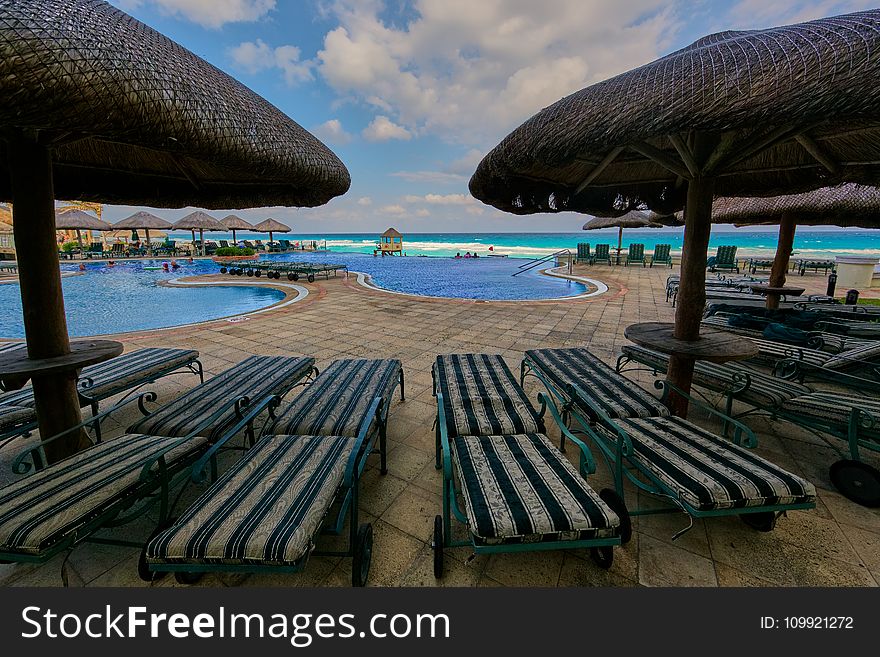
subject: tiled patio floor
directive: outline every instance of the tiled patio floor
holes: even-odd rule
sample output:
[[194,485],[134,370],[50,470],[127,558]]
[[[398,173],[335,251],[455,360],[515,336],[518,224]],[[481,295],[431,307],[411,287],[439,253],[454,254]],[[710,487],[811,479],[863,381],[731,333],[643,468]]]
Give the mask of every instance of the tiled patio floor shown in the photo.
[[[304,302],[235,322],[220,320],[207,325],[123,336],[127,350],[148,345],[197,348],[209,376],[252,354],[306,354],[315,356],[320,367],[339,357],[395,357],[402,360],[406,373],[407,401],[392,404],[389,428],[388,476],[380,476],[374,464],[365,475],[360,503],[365,516],[374,524],[375,543],[370,586],[434,586],[430,540],[432,519],[440,510],[440,476],[433,466],[433,403],[430,370],[436,354],[456,352],[500,352],[517,372],[524,349],[586,345],[611,364],[624,343],[623,329],[633,322],[673,320],[673,309],[665,302],[664,281],[671,270],[596,266],[577,272],[603,280],[611,288],[607,294],[584,302],[490,303],[420,299],[364,290],[352,278],[306,284],[312,294]],[[814,482],[819,490],[818,509],[791,513],[770,534],[755,533],[736,518],[696,521],[694,528],[673,543],[671,536],[688,523],[682,514],[640,517],[635,523],[633,541],[616,550],[611,570],[600,570],[583,550],[473,557],[467,547],[447,550],[447,573],[440,584],[448,586],[572,586],[595,585],[750,586],[754,585],[875,586],[880,582],[880,511],[861,507],[836,494],[828,479],[828,466],[837,457],[823,442],[784,423],[755,418],[748,420],[760,436],[759,453]],[[136,573],[136,550],[83,544],[70,555],[71,584],[141,586]],[[210,575],[201,580],[204,585],[346,586],[350,581],[350,560],[315,557],[300,575]],[[60,585],[60,557],[42,566],[0,565],[0,585]],[[164,402],[196,382],[191,375],[167,378],[155,387]],[[133,539],[144,540],[150,531],[148,519],[115,531]],[[24,443],[20,441],[0,451],[1,481],[9,477],[8,461]],[[813,292],[824,292],[825,277],[810,274],[800,280]],[[122,415],[108,422],[106,432],[116,436],[134,417]],[[590,483],[596,490],[611,483],[602,463]],[[173,577],[164,577],[153,586],[176,586]],[[192,500],[200,489],[192,486],[182,501]],[[539,391],[533,383],[526,386],[531,398]],[[709,426],[705,417],[695,416],[694,421]]]

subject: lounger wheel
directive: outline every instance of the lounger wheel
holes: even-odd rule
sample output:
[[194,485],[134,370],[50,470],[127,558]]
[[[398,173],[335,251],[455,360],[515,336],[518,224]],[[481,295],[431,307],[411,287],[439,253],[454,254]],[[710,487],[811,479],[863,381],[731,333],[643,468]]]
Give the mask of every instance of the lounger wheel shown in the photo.
[[775,528],[777,517],[776,513],[772,512],[760,512],[756,513],[749,513],[740,515],[741,520],[747,525],[753,529],[760,532],[770,532]]
[[249,269],[245,272],[248,277],[253,277],[254,273],[255,272],[251,269]]
[[444,564],[444,545],[443,522],[442,516],[438,515],[434,518],[433,541],[434,571],[435,578],[439,579],[443,576]]
[[832,483],[839,492],[852,501],[863,506],[874,508],[880,506],[880,472],[872,466],[857,460],[844,459],[834,463],[830,468],[829,472]]
[[631,517],[622,499],[614,489],[606,488],[599,491],[599,496],[618,516],[620,520],[619,533],[623,545],[627,543],[632,539],[632,526]]
[[352,567],[352,585],[356,587],[362,587],[366,585],[371,563],[373,540],[373,532],[371,523],[360,524],[357,534]]
[[590,555],[592,559],[599,567],[607,570],[613,565],[613,546],[601,546],[599,547],[594,547],[590,549]]
[[312,283],[315,281],[315,277],[314,274],[309,274],[307,278],[308,282]]
[[226,274],[228,270],[227,269],[226,267],[221,267],[220,269],[220,273],[222,274]]
[[295,279],[299,277],[297,275],[292,273],[288,273],[287,277],[289,281],[292,281],[297,280]]
[[175,571],[175,579],[177,583],[184,585],[192,585],[198,583],[203,576],[203,573],[199,572]]
[[291,280],[296,281],[300,280],[299,279],[299,274],[297,273],[293,273],[289,276],[292,276]]
[[274,279],[279,280],[281,275],[280,272],[276,271],[275,273],[274,271]]
[[259,278],[262,276],[262,272],[259,270],[255,270],[254,272],[254,276],[258,278]]

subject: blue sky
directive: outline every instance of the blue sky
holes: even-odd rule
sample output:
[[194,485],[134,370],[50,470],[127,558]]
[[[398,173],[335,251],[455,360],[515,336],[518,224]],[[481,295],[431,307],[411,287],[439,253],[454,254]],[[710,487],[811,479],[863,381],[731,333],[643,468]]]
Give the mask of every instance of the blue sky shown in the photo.
[[[468,195],[467,182],[482,155],[527,117],[566,94],[662,56],[706,34],[721,30],[765,27],[869,8],[869,0],[687,0],[384,0],[110,0],[116,5],[237,78],[318,136],[339,155],[352,173],[351,191],[317,209],[277,208],[246,210],[238,214],[257,221],[270,215],[303,232],[370,232],[393,225],[405,232],[506,231],[574,231],[584,223],[584,217],[573,213],[520,217],[500,213]],[[107,218],[113,222],[134,211],[127,207],[107,207]],[[172,219],[183,215],[179,210],[156,212]]]

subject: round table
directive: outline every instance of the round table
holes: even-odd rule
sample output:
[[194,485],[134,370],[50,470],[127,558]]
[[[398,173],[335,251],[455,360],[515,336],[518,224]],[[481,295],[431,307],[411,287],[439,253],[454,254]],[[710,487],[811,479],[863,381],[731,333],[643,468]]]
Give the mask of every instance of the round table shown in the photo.
[[70,342],[70,353],[61,356],[41,359],[29,359],[26,347],[0,352],[0,390],[7,391],[20,389],[32,378],[64,373],[73,370],[79,370],[86,366],[105,361],[121,354],[124,348],[122,343],[109,340],[84,340]]
[[752,292],[763,295],[801,296],[804,292],[806,288],[794,287],[788,287],[784,286],[778,287],[773,287],[767,284],[754,284],[749,286]]
[[691,341],[679,339],[674,336],[674,323],[648,322],[635,324],[626,327],[624,334],[626,338],[640,346],[672,356],[696,361],[700,360],[717,363],[748,359],[758,355],[758,348],[751,340],[732,333],[714,329],[702,329],[699,339]]

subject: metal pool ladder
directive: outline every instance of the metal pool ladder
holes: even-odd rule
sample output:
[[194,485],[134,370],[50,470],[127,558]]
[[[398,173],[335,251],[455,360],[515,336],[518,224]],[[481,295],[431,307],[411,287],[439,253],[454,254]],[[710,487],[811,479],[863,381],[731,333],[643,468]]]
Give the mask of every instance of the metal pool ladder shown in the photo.
[[568,274],[572,273],[573,255],[570,249],[563,249],[548,255],[528,261],[518,266],[518,270],[511,275],[514,277],[525,272],[533,269],[555,259],[560,259],[564,256],[567,256],[568,262]]

